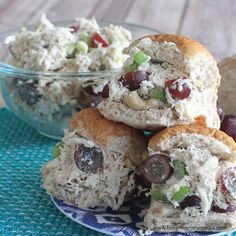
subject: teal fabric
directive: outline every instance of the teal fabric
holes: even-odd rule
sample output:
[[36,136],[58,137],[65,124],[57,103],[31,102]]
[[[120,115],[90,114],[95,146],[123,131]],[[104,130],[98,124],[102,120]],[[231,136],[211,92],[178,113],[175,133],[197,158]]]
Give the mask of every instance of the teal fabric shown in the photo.
[[104,235],[79,225],[63,215],[54,205],[49,197],[41,186],[41,179],[40,170],[44,163],[51,159],[51,150],[56,142],[41,135],[17,118],[10,112],[5,109],[1,109],[0,112],[0,236],[23,235],[59,235],[98,236]]

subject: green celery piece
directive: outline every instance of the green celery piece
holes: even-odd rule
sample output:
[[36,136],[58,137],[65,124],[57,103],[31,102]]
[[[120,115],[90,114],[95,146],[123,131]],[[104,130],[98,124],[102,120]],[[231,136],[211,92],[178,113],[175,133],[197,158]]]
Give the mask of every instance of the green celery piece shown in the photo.
[[147,55],[141,51],[138,52],[134,54],[134,62],[139,66],[144,63],[147,59]]
[[191,192],[192,192],[190,187],[186,186],[182,186],[178,191],[173,194],[172,199],[173,200],[177,202],[181,202],[185,197],[191,194]]
[[91,41],[92,43],[90,35],[86,32],[81,32],[79,38],[81,40],[87,43],[88,46],[91,47]]
[[168,102],[166,96],[165,88],[159,87],[154,88],[156,89],[151,90],[150,95],[151,98],[153,98],[161,100],[163,103],[168,104]]
[[130,72],[133,71],[137,70],[140,65],[144,63],[147,59],[147,55],[140,51],[134,54],[134,56],[133,63],[131,64],[126,67],[126,71]]
[[127,66],[126,70],[129,72],[137,70],[138,66],[134,61],[133,63]]
[[157,201],[165,201],[167,198],[166,197],[161,191],[157,190],[151,190],[150,194],[151,198]]
[[174,168],[174,176],[179,180],[181,180],[184,176],[188,174],[186,170],[186,166],[184,162],[178,160],[174,160],[173,162]]
[[78,40],[80,41],[77,41],[76,45],[76,49],[78,52],[86,54],[88,51],[88,46],[86,42],[82,41]]
[[61,150],[64,146],[63,142],[60,142],[58,143],[53,147],[52,152],[53,157],[56,158],[61,154]]
[[75,48],[75,44],[71,43],[69,43],[65,45],[66,52],[68,57],[73,58],[74,56]]

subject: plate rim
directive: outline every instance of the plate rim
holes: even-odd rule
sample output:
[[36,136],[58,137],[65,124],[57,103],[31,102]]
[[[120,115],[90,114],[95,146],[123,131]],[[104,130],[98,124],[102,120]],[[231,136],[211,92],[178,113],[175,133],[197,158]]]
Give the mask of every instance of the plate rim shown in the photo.
[[[111,233],[107,231],[105,231],[101,229],[97,228],[87,224],[80,221],[81,222],[76,221],[76,219],[72,217],[72,216],[68,214],[60,208],[58,204],[57,205],[56,200],[62,201],[63,200],[58,199],[55,197],[51,195],[48,197],[50,197],[53,203],[59,211],[65,215],[66,217],[70,218],[70,219],[78,224],[95,231],[96,232],[102,233],[106,235],[115,236],[119,236],[119,235],[123,236],[123,233],[122,235],[119,233]],[[236,229],[230,232],[224,232],[226,231],[218,232],[208,235],[211,236],[218,236],[229,235],[233,235],[233,233],[236,233]],[[63,201],[63,202],[65,204],[69,206],[77,208],[76,207],[76,206],[71,205]],[[172,232],[175,233],[185,233],[183,232]],[[156,233],[158,233],[157,231]],[[159,233],[161,233],[160,231]],[[191,233],[190,231],[189,233]]]
[[[73,217],[68,214],[65,213],[58,205],[54,199],[56,197],[50,196],[51,199],[54,204],[59,211],[75,222],[85,227],[93,230],[97,232],[105,234],[105,235],[114,236],[118,235],[119,236],[119,234],[116,234],[110,233],[106,231],[104,231],[101,229],[96,228],[85,223],[76,221]],[[68,203],[64,203],[70,206],[75,207],[73,206],[68,204]]]

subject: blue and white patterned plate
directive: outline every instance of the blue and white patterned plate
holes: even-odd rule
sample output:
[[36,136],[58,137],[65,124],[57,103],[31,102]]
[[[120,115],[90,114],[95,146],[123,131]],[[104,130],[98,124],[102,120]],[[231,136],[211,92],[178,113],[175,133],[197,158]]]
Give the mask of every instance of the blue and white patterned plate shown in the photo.
[[[142,235],[155,236],[178,236],[182,235],[189,236],[206,236],[212,235],[216,236],[223,235],[230,235],[223,232],[196,232],[182,233],[178,232],[174,233],[160,233],[150,232],[143,230],[143,221],[142,210],[147,209],[148,205],[148,201],[134,201],[125,203],[117,212],[109,208],[99,207],[92,208],[86,209],[74,207],[67,204],[51,196],[53,202],[59,210],[71,219],[84,226],[94,230],[108,235],[129,236],[138,236]],[[230,234],[232,235],[236,235],[236,230]]]

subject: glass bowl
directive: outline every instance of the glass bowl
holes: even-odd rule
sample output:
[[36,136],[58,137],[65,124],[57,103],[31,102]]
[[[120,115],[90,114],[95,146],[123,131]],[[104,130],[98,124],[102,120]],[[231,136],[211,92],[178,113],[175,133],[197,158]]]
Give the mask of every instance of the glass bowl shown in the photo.
[[[110,78],[117,75],[120,71],[119,69],[113,70],[103,70],[95,72],[44,72],[21,69],[13,66],[7,63],[11,55],[10,51],[5,42],[6,37],[16,34],[21,28],[15,29],[0,33],[0,78],[1,92],[4,100],[7,106],[15,115],[28,124],[36,129],[42,134],[49,137],[59,139],[64,136],[64,129],[68,127],[69,121],[74,113],[84,108],[96,106],[101,100],[100,96],[92,92],[91,87],[104,86]],[[133,40],[145,35],[160,33],[157,30],[130,23],[106,21],[97,21],[102,28],[111,24],[119,25],[131,31]],[[43,95],[37,89],[38,83],[53,83],[53,87],[44,90]],[[72,25],[73,21],[55,22],[55,26],[67,26]],[[28,26],[27,29],[30,29],[35,26]]]

